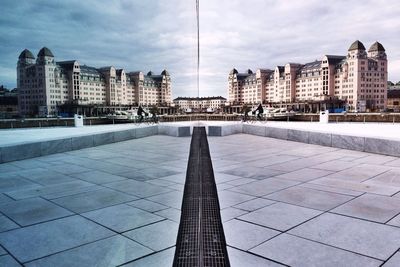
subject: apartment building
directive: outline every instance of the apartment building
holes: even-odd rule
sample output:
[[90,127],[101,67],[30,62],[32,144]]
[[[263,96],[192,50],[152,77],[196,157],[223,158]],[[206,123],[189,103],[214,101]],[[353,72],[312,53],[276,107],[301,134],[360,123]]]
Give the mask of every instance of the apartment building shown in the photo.
[[217,97],[211,96],[213,97],[179,97],[174,99],[173,101],[175,105],[175,107],[177,107],[184,110],[193,109],[209,109],[216,110],[220,109],[224,107],[227,100],[224,97],[220,96],[215,96]]
[[330,99],[337,99],[345,102],[349,111],[385,110],[387,106],[387,57],[383,45],[377,42],[371,45],[367,52],[363,44],[357,39],[349,48],[346,56],[326,55],[320,60],[304,64],[296,63],[288,63],[283,66],[276,66],[273,70],[267,69],[258,69],[255,74],[250,70],[244,73],[240,73],[234,68],[228,76],[228,100],[231,105],[247,103],[252,104],[260,103],[277,104],[294,104],[302,102],[321,102]]
[[160,75],[156,75],[150,72],[145,75],[141,72],[127,72],[123,69],[117,69],[112,66],[97,68],[81,64],[76,60],[56,62],[53,54],[50,49],[43,47],[35,58],[32,53],[26,49],[20,54],[17,65],[17,86],[19,93],[19,111],[21,115],[52,115],[57,114],[57,107],[67,103],[73,103],[79,105],[101,105],[105,106],[128,105],[142,105],[146,106],[151,105],[158,105],[169,106],[172,102],[171,79],[169,74],[165,69]]

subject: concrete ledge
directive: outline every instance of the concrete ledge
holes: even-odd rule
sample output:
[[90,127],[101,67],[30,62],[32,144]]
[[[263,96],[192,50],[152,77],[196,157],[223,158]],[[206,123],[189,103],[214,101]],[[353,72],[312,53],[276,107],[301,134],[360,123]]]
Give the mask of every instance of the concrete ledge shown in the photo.
[[308,132],[309,136],[309,144],[312,144],[326,146],[332,146],[332,134],[328,133],[310,132]]
[[222,126],[208,126],[208,136],[222,136]]
[[279,139],[287,140],[288,136],[288,129],[284,128],[266,127],[266,132],[265,136],[268,137]]
[[102,145],[109,144],[114,142],[114,132],[108,132],[106,133],[94,134],[93,137],[93,145],[96,146]]
[[93,147],[93,136],[91,135],[85,135],[87,136],[72,137],[71,140],[72,149],[70,150],[75,150],[82,149],[86,148]]
[[235,134],[242,133],[243,131],[243,125],[240,123],[236,123],[238,124],[224,125],[222,126],[221,131],[221,136],[225,136]]
[[332,147],[346,149],[360,151],[364,151],[364,137],[352,136],[346,135],[332,134]]
[[292,141],[307,143],[309,143],[309,133],[308,131],[296,130],[292,129],[288,129],[287,134],[287,140]]
[[163,125],[159,125],[158,128],[158,134],[171,136],[176,137],[181,137],[190,136],[190,126],[179,126]]
[[23,144],[17,145],[7,146],[1,147],[1,162],[7,162],[32,158],[41,156],[41,150],[42,142],[36,142],[34,143]]
[[266,127],[262,126],[253,125],[245,124],[243,126],[243,133],[256,135],[259,136],[266,136]]
[[188,126],[181,126],[183,127],[178,127],[178,137],[187,137],[191,135],[190,132],[190,127]]
[[131,129],[127,130],[114,132],[114,142],[118,142],[125,141],[136,138],[136,129]]
[[52,154],[65,152],[73,150],[72,149],[72,139],[70,138],[66,138],[68,139],[53,140],[41,142],[41,154],[42,156]]
[[[400,157],[400,140],[394,140],[375,138],[316,132],[301,130],[284,128],[270,127],[267,125],[256,125],[237,123],[238,124],[218,125],[210,125],[206,128],[209,136],[225,136],[234,134],[243,133],[279,139],[326,146],[344,149],[361,151],[373,153]],[[139,138],[160,134],[178,137],[190,136],[191,126],[165,125],[161,124],[113,132],[96,133],[92,134],[58,139],[11,145],[0,147],[0,163],[26,159],[36,157],[86,148]]]
[[158,134],[158,126],[156,125],[152,126],[145,127],[137,128],[136,129],[136,138],[140,138]]
[[365,152],[375,153],[379,154],[383,154],[393,156],[399,157],[400,155],[400,141],[391,140],[374,138],[365,138],[364,149]]

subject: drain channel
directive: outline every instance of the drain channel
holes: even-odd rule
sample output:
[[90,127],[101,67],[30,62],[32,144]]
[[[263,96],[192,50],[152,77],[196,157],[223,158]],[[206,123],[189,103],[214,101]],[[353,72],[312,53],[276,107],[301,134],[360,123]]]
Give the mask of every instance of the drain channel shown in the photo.
[[220,213],[219,203],[207,138],[205,128],[203,127],[194,127],[192,137],[182,205],[180,222],[173,267],[202,267],[206,266],[215,267],[230,266]]

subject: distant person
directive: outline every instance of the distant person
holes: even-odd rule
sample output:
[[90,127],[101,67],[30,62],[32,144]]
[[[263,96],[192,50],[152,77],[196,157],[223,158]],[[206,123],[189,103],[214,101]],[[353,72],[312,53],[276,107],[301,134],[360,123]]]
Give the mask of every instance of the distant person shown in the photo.
[[137,115],[139,116],[139,122],[142,122],[143,120],[143,115],[144,111],[142,107],[140,105],[137,111]]
[[257,118],[259,120],[263,119],[262,118],[262,115],[264,111],[262,106],[260,103],[259,105],[255,111],[258,111]]
[[244,117],[243,121],[246,122],[248,117],[248,112],[251,110],[250,107],[248,107],[245,103],[242,108],[242,112],[244,113]]

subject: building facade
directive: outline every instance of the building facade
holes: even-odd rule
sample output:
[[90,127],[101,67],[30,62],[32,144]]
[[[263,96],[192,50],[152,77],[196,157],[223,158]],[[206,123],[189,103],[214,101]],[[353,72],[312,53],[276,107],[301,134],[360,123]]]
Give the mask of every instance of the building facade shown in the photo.
[[102,105],[106,106],[125,105],[142,105],[146,106],[153,105],[158,105],[169,106],[172,102],[171,79],[169,73],[165,70],[159,75],[155,75],[150,71],[146,76],[141,72],[127,72],[123,69],[117,69],[113,66],[98,68],[82,65],[76,60],[56,62],[53,54],[48,48],[44,47],[39,52],[36,59],[30,51],[26,49],[20,54],[17,65],[17,86],[19,93],[19,111],[21,115],[55,115],[58,111],[58,106],[68,103],[73,103],[79,105]]
[[222,109],[225,105],[227,101],[225,97],[219,96],[215,96],[217,97],[179,97],[173,100],[175,107],[176,107],[183,110],[200,110],[207,109],[215,111],[216,110]]
[[283,66],[277,66],[274,70],[266,69],[260,69],[254,74],[250,69],[245,73],[240,73],[234,68],[228,76],[228,100],[230,105],[241,104],[255,104],[259,103],[274,104],[291,103],[320,102],[332,99],[345,102],[349,111],[374,111],[385,110],[387,106],[387,58],[384,47],[379,42],[375,42],[367,51],[362,43],[357,40],[350,47],[346,56],[325,55],[319,60],[305,64],[289,63]]

